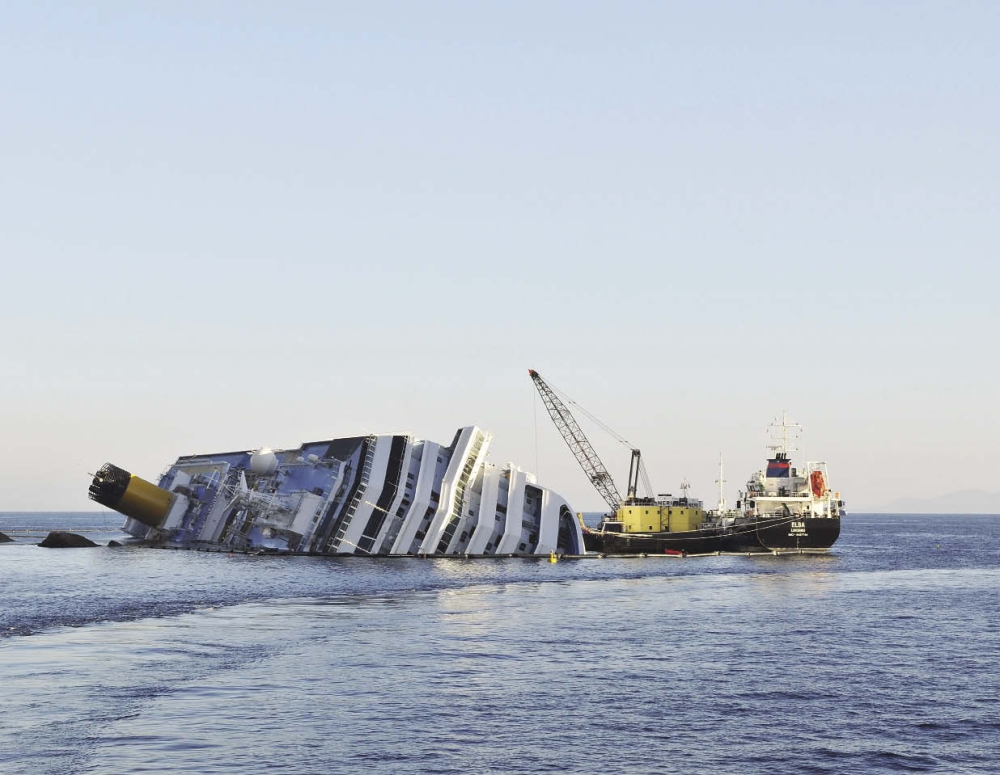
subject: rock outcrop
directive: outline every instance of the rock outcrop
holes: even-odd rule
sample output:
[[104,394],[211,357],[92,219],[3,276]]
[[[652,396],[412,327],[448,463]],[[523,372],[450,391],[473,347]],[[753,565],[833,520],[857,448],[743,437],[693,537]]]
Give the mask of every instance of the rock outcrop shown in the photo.
[[47,548],[71,548],[94,547],[98,544],[83,536],[69,532],[61,531],[52,531],[37,545]]

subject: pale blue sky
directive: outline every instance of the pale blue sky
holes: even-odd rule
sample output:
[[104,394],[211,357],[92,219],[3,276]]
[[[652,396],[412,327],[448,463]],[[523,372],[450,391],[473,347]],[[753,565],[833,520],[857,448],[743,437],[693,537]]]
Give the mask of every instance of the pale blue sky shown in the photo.
[[[0,510],[86,509],[87,474],[109,459],[149,479],[180,454],[400,430],[447,443],[459,425],[476,423],[494,433],[494,460],[536,468],[532,367],[644,450],[656,490],[674,492],[684,476],[699,496],[714,502],[717,454],[726,454],[730,495],[763,461],[766,424],[784,409],[805,425],[804,453],[829,462],[834,485],[855,508],[969,487],[1000,491],[997,340],[1000,10],[997,3],[194,3],[94,3],[70,9],[59,3],[11,3],[0,10],[0,253],[3,263]],[[585,511],[602,505],[537,404],[539,479]],[[592,439],[624,486],[628,454],[595,430]]]

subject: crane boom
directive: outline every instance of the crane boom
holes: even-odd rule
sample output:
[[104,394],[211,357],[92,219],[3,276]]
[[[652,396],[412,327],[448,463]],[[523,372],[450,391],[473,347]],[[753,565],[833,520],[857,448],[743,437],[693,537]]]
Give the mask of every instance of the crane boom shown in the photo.
[[529,373],[553,421],[580,465],[592,483],[613,511],[618,509],[622,500],[610,474],[602,462],[570,411],[537,372],[529,369]]

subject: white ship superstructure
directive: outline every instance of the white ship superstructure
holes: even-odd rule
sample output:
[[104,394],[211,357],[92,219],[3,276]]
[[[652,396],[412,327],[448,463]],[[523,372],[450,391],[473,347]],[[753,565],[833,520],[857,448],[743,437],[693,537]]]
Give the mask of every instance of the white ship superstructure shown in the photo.
[[790,445],[790,439],[802,427],[795,423],[789,423],[783,414],[781,422],[772,423],[771,428],[780,431],[780,442],[769,446],[773,456],[768,459],[766,468],[755,473],[747,483],[747,489],[743,497],[744,512],[748,516],[757,518],[780,517],[797,519],[814,518],[838,518],[842,516],[843,504],[838,493],[831,491],[828,485],[829,479],[826,462],[810,461],[798,466],[794,466],[788,454],[796,449]]
[[254,450],[181,457],[165,470],[156,486],[107,463],[95,477],[90,497],[127,515],[124,530],[136,538],[166,546],[319,554],[406,555],[516,555],[583,554],[584,548],[581,526],[570,506],[560,495],[537,484],[534,475],[511,464],[500,466],[486,460],[491,436],[476,426],[460,428],[449,447],[403,434],[372,435],[311,442],[290,450]]

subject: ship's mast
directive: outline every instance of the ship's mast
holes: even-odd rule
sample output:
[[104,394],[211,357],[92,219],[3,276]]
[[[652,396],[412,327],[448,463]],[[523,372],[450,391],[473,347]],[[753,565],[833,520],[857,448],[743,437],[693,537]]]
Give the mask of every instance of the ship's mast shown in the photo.
[[789,445],[789,439],[793,441],[798,438],[802,428],[801,424],[788,422],[785,410],[783,410],[781,422],[779,424],[777,419],[769,425],[769,431],[780,428],[780,444],[768,445],[768,449],[779,453],[786,458],[789,451],[798,451],[793,447]]
[[720,453],[719,468],[719,477],[716,481],[719,486],[719,496],[718,500],[717,511],[721,513],[725,511],[727,506],[724,496],[724,485],[726,481],[724,478],[724,469],[722,452]]

